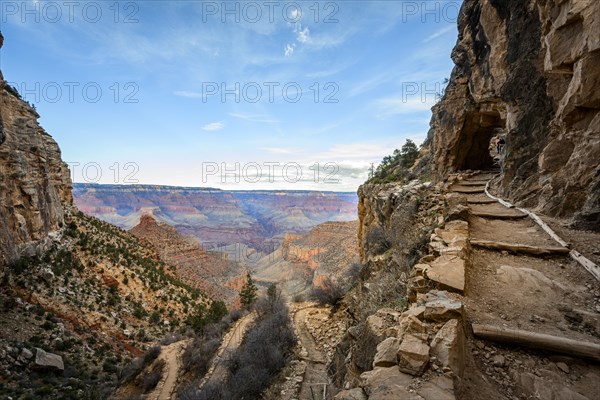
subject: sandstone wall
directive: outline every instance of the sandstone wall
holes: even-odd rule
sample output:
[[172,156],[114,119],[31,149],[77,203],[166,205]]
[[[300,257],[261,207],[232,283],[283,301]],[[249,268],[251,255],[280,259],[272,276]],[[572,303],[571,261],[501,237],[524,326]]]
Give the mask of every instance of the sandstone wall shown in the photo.
[[0,265],[16,260],[23,252],[34,251],[37,246],[44,243],[50,233],[59,229],[64,224],[63,204],[72,204],[70,175],[68,167],[61,159],[60,150],[56,142],[40,126],[37,121],[38,115],[35,110],[10,91],[0,72]]
[[558,218],[572,218],[578,227],[600,230],[600,2],[590,0],[465,0],[458,21],[458,41],[451,55],[455,64],[445,96],[433,109],[430,136],[434,153],[434,170],[439,178],[460,169],[484,169],[493,166],[487,150],[490,140],[494,134],[506,134],[505,159],[502,164],[502,177],[497,186],[501,194],[512,201]]

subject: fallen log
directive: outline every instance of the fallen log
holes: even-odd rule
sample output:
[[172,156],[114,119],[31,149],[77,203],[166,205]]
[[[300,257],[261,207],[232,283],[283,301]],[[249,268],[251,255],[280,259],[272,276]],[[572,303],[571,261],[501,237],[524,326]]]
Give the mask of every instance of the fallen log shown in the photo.
[[600,344],[571,339],[521,330],[498,327],[490,325],[478,324],[473,324],[472,327],[474,335],[482,339],[544,350],[555,352],[587,359],[600,362]]
[[490,250],[505,251],[516,253],[521,253],[538,256],[561,255],[568,255],[570,251],[568,248],[555,246],[551,247],[543,247],[508,243],[495,241],[471,239],[470,242],[472,246],[488,249]]
[[471,215],[483,218],[494,219],[520,219],[528,217],[528,215],[526,214],[503,214],[499,213],[479,212],[471,212]]

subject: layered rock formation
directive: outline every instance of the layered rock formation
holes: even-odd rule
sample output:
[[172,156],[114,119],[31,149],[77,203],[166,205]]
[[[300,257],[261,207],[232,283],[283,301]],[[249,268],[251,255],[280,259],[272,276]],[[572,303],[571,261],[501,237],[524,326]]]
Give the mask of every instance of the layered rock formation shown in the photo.
[[[63,205],[72,203],[70,175],[68,167],[61,159],[60,150],[57,144],[37,122],[38,114],[30,105],[20,99],[16,91],[9,86],[0,75],[0,222],[0,265],[15,261],[23,252],[32,252],[44,243],[50,233],[59,229],[64,223]],[[0,38],[0,47],[4,40]]]
[[180,235],[175,228],[166,224],[157,222],[151,214],[145,214],[138,225],[131,229],[131,233],[141,239],[145,240],[153,246],[160,255],[161,260],[175,267],[175,273],[179,279],[192,287],[199,288],[212,298],[223,300],[229,304],[233,304],[239,291],[233,289],[237,284],[239,277],[245,277],[245,269],[236,263],[227,260],[227,255],[207,252],[196,242]]
[[263,282],[279,282],[287,294],[292,295],[310,292],[313,288],[325,286],[331,282],[336,282],[343,286],[351,279],[351,275],[357,271],[359,264],[357,253],[356,231],[358,224],[356,220],[347,222],[327,222],[317,226],[304,235],[286,234],[281,244],[275,251],[248,265],[254,271],[256,279]]
[[458,23],[458,41],[451,55],[455,66],[443,99],[434,107],[430,133],[434,152],[434,170],[440,178],[456,170],[492,168],[494,164],[488,150],[493,135],[506,136],[505,155],[498,190],[505,197],[524,206],[534,208],[550,216],[573,219],[577,227],[600,230],[600,171],[599,166],[600,142],[600,3],[586,0],[536,0],[526,4],[517,0],[466,0],[463,4]]
[[144,212],[151,211],[157,220],[176,227],[179,232],[196,236],[206,247],[240,244],[261,250],[266,253],[273,251],[272,247],[266,242],[270,239],[279,240],[286,233],[305,233],[318,224],[328,221],[346,221],[356,219],[356,193],[346,193],[295,191],[229,191],[207,188],[194,188],[140,185],[130,185],[126,186],[75,184],[74,189],[75,204],[84,212],[126,229],[134,227]]

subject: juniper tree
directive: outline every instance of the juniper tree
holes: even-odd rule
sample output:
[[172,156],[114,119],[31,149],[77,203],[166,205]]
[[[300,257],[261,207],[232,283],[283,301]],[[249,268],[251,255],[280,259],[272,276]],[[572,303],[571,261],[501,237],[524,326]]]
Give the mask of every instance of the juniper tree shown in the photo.
[[254,303],[257,299],[257,288],[252,278],[251,277],[250,272],[247,272],[247,277],[246,281],[239,294],[242,307],[249,310]]

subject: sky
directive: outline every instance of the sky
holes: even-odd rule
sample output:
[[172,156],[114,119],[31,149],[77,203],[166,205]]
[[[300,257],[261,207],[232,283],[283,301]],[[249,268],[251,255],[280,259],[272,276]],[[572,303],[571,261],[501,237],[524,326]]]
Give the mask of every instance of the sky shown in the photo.
[[6,79],[38,110],[42,127],[55,138],[76,182],[123,184],[153,184],[251,190],[315,190],[354,191],[366,180],[369,168],[409,139],[419,144],[426,138],[432,108],[453,66],[450,55],[457,38],[456,20],[461,1],[85,1],[0,1],[0,28],[6,40],[0,54],[0,66]]

